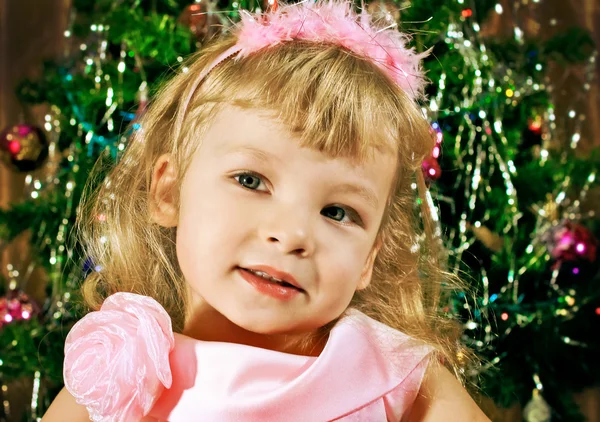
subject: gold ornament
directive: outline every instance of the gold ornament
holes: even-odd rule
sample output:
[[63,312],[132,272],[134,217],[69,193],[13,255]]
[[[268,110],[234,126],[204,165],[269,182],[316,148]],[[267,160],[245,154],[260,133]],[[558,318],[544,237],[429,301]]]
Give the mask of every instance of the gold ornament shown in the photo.
[[558,207],[559,205],[553,197],[551,193],[547,193],[546,196],[546,202],[541,206],[535,204],[531,206],[531,210],[535,213],[540,215],[548,221],[552,223],[557,223],[559,218],[559,211]]
[[551,419],[551,408],[542,396],[540,390],[534,389],[531,399],[525,407],[523,413],[524,420],[527,422],[549,422]]
[[477,227],[469,224],[467,226],[473,233],[478,240],[482,242],[484,246],[485,246],[493,252],[497,252],[501,251],[504,245],[504,241],[501,236],[493,232],[485,226],[481,226]]

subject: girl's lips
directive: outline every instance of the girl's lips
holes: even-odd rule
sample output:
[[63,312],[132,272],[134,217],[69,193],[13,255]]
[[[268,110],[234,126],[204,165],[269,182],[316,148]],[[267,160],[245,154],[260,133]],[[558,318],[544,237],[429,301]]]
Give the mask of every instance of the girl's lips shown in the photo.
[[238,268],[238,271],[243,279],[247,282],[259,292],[279,300],[289,301],[298,295],[303,291],[293,286],[286,286],[273,281],[268,280],[253,273],[243,268]]
[[300,290],[303,290],[299,283],[295,279],[292,275],[286,272],[278,270],[272,267],[265,265],[254,265],[252,266],[244,267],[244,269],[263,272],[267,274],[272,277],[285,282],[291,285]]

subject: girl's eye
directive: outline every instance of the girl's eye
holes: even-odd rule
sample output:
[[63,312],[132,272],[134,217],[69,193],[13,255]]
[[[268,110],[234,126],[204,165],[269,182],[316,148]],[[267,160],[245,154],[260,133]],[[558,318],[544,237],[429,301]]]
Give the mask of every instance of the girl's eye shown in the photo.
[[248,189],[257,190],[263,182],[261,178],[257,175],[252,173],[242,173],[233,177],[239,184]]
[[362,221],[359,215],[354,210],[341,207],[337,206],[331,206],[324,208],[321,212],[322,215],[333,220],[346,224],[354,223],[362,226]]
[[326,217],[327,217],[337,221],[341,221],[345,218],[346,212],[343,208],[335,206],[325,207],[320,213]]

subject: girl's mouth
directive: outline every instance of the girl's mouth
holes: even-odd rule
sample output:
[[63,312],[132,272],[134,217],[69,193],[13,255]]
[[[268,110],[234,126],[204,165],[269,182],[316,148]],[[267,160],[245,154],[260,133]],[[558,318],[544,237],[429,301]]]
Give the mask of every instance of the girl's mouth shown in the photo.
[[250,272],[269,281],[271,281],[287,287],[297,288],[297,287],[291,284],[284,281],[271,276],[267,273],[262,271],[258,271],[250,269],[243,269]]
[[259,292],[281,300],[290,300],[300,293],[304,292],[304,290],[289,283],[271,276],[263,271],[261,271],[238,267],[238,270],[243,279],[256,289]]
[[266,279],[273,282],[281,284],[288,287],[292,287],[302,291],[303,290],[300,284],[296,280],[293,275],[284,271],[281,271],[273,267],[266,265],[253,265],[246,267],[237,267],[250,272],[251,272],[255,275]]

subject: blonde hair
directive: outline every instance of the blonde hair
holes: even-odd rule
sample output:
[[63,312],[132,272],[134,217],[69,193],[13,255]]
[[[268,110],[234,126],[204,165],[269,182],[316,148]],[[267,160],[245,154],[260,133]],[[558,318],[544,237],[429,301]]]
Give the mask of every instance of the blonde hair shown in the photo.
[[[118,291],[128,291],[150,296],[160,302],[172,317],[174,331],[182,331],[187,310],[186,285],[178,266],[175,250],[175,228],[167,229],[151,221],[149,210],[151,206],[149,192],[153,167],[159,155],[171,153],[182,178],[195,148],[216,113],[225,104],[271,111],[289,127],[302,144],[332,156],[342,156],[359,161],[364,159],[375,149],[386,150],[397,155],[397,172],[378,236],[381,248],[375,262],[371,285],[366,289],[356,293],[350,305],[373,318],[433,346],[448,363],[454,363],[457,355],[456,324],[439,313],[440,288],[451,284],[452,276],[443,272],[440,262],[441,248],[432,231],[432,222],[424,193],[426,189],[421,170],[422,160],[431,153],[434,144],[429,125],[418,106],[370,61],[334,45],[296,41],[280,44],[238,60],[228,59],[213,69],[196,92],[191,92],[194,80],[220,54],[236,42],[234,37],[219,39],[184,64],[181,72],[163,87],[140,122],[142,129],[134,135],[123,156],[94,195],[86,198],[80,210],[80,231],[89,255],[102,269],[85,280],[83,290],[86,305],[97,310],[106,296]],[[416,203],[418,190],[422,207],[420,220]],[[183,104],[181,99],[190,97],[190,104]]]

